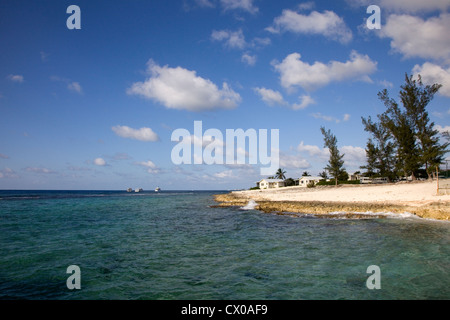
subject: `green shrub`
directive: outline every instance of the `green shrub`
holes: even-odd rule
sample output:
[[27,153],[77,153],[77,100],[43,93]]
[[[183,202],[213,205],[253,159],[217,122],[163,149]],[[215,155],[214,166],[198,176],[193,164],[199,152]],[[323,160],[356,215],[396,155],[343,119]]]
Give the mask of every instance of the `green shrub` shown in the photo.
[[314,181],[311,181],[307,184],[307,188],[314,188],[316,186]]
[[[335,181],[333,180],[328,181],[322,180],[318,183],[316,184],[319,186],[326,186],[335,185]],[[338,183],[339,185],[344,184],[360,184],[360,181],[358,180],[354,180],[350,181],[338,181]]]

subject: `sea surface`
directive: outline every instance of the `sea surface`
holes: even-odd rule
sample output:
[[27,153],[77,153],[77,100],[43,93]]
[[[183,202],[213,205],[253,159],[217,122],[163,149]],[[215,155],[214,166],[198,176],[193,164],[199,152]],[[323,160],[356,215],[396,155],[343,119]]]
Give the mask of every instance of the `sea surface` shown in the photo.
[[[169,300],[200,299],[236,300],[359,299],[450,299],[450,223],[417,218],[410,215],[390,215],[386,218],[346,219],[339,215],[334,218],[318,218],[307,214],[296,217],[262,213],[253,209],[252,203],[245,207],[215,208],[212,196],[220,191],[171,191],[132,193],[121,191],[0,191],[0,299],[162,299]],[[66,280],[73,275],[66,270],[71,265],[79,266],[81,289],[69,290]],[[380,289],[369,289],[366,284],[373,273],[367,272],[368,266],[379,266]]]

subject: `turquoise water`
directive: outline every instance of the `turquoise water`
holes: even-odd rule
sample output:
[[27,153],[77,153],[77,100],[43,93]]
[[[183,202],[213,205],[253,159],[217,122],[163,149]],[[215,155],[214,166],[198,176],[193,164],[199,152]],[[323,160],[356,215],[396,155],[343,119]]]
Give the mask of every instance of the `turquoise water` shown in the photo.
[[[0,299],[11,299],[255,299],[450,299],[450,223],[408,217],[379,219],[320,219],[309,216],[297,217],[283,216],[236,208],[212,208],[214,192],[191,192],[133,193],[106,191],[0,191]],[[68,290],[66,268],[71,265],[79,265],[81,272],[81,290]],[[369,265],[378,265],[381,271],[381,289],[370,290],[365,286],[369,275],[366,271]]]

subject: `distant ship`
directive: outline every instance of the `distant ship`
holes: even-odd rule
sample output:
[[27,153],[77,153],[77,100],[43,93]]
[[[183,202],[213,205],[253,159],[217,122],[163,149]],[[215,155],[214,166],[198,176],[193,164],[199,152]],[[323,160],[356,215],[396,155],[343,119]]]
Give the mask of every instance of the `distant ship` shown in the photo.
[[155,192],[159,192],[161,190],[160,187],[156,187],[158,188],[155,188]]
[[137,189],[135,189],[135,191],[136,193],[141,192],[144,190],[141,188]]
[[128,192],[132,192],[134,190],[132,188],[128,188],[127,191]]

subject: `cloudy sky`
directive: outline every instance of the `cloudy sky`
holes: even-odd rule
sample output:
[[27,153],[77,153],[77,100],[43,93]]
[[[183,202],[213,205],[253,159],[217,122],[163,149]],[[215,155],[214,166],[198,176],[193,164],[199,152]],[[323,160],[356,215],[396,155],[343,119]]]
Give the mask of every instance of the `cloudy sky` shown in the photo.
[[[150,1],[146,0],[34,1],[3,0],[0,4],[0,189],[110,189],[143,188],[149,190],[159,186],[163,189],[223,189],[248,188],[261,178],[259,165],[203,164],[173,164],[171,150],[178,144],[170,140],[173,130],[183,128],[193,133],[195,121],[202,121],[203,130],[214,128],[225,134],[226,129],[279,129],[280,164],[289,177],[299,177],[304,170],[316,175],[323,170],[328,157],[320,130],[322,125],[337,136],[339,147],[345,156],[347,171],[352,172],[364,164],[367,136],[361,123],[361,117],[375,116],[385,109],[376,94],[386,87],[395,99],[406,74],[421,74],[425,83],[440,83],[444,85],[429,107],[430,115],[439,130],[450,130],[450,2],[446,0],[344,0],[340,1],[196,0]],[[381,29],[369,29],[366,24],[368,5],[378,5],[381,10]],[[81,29],[68,29],[67,22],[72,13],[65,12],[71,4],[79,5]]]

